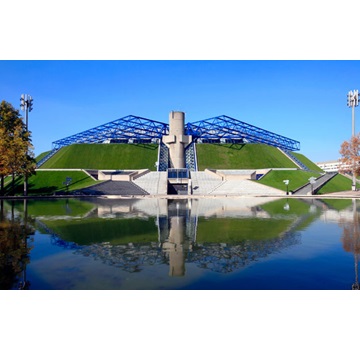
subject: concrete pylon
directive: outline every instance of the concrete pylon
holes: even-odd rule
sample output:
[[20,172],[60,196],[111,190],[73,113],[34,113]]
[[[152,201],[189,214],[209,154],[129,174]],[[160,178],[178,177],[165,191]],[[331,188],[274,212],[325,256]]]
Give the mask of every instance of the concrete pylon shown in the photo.
[[169,115],[169,135],[163,136],[162,140],[169,148],[170,158],[174,168],[186,168],[185,159],[185,151],[186,146],[192,142],[192,136],[186,135],[184,133],[185,128],[184,127],[185,117],[185,113],[180,111],[171,111]]

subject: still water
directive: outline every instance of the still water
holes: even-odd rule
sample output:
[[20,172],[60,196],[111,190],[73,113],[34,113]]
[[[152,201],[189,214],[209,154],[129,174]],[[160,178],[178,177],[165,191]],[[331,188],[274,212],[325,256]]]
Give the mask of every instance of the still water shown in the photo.
[[106,199],[80,200],[74,199],[11,201],[0,201],[0,289],[69,290],[105,290],[109,289],[148,290],[172,289],[213,290],[345,290],[358,289],[358,261],[360,250],[360,227],[359,202],[351,199],[242,198],[238,199],[213,198],[209,199],[170,200],[164,199]]

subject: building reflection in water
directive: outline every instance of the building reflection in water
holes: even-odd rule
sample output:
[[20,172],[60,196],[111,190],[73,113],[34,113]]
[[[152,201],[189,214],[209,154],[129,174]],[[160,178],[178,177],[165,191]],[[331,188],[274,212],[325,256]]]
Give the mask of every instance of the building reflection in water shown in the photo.
[[[301,235],[297,231],[297,227],[301,225],[304,220],[308,220],[307,216],[299,216],[291,213],[290,206],[287,202],[287,212],[285,220],[283,213],[270,213],[262,206],[275,201],[270,198],[260,198],[230,200],[224,199],[207,200],[171,200],[163,199],[145,200],[124,202],[105,200],[98,201],[94,210],[86,215],[87,219],[94,215],[100,220],[144,218],[155,218],[158,234],[157,242],[144,242],[140,243],[130,242],[112,244],[108,242],[98,242],[85,245],[76,243],[76,234],[73,241],[69,240],[65,241],[54,230],[47,227],[45,216],[37,223],[51,235],[53,243],[64,248],[72,249],[77,254],[96,257],[106,264],[117,267],[128,272],[140,272],[145,266],[163,264],[169,265],[169,275],[173,277],[186,276],[186,264],[194,264],[200,268],[220,273],[227,273],[240,269],[257,260],[301,242]],[[245,229],[241,226],[244,220],[261,223],[263,239],[244,238],[242,234]],[[197,238],[199,218],[211,221],[211,225],[221,222],[218,231],[212,232],[212,240],[207,240],[208,234],[202,229],[202,239],[199,243]],[[229,222],[234,223],[238,232],[233,233],[230,242],[225,228],[220,226]],[[272,222],[282,222],[282,229],[276,232],[270,227]],[[95,236],[97,232],[86,232],[91,236]],[[255,236],[260,232],[254,232],[251,236]],[[266,235],[272,230],[270,237]]]
[[185,276],[185,260],[188,252],[192,250],[192,242],[195,241],[196,231],[196,218],[192,217],[190,211],[191,205],[191,201],[184,200],[182,201],[169,201],[167,208],[167,216],[159,219],[159,232],[161,248],[168,257],[169,263],[169,275],[173,277]]
[[[1,285],[1,289],[8,289],[11,283],[18,283],[19,288],[27,288],[29,284],[26,278],[26,266],[29,262],[30,251],[29,238],[34,232],[35,225],[43,233],[50,234],[52,243],[81,255],[99,260],[106,264],[131,273],[142,271],[146,266],[157,265],[169,265],[168,275],[172,277],[181,277],[186,275],[186,264],[193,264],[200,268],[224,274],[241,269],[256,261],[295,245],[301,244],[301,232],[304,226],[315,220],[332,221],[339,223],[343,229],[342,241],[344,250],[354,254],[355,280],[351,289],[359,289],[358,264],[360,249],[360,220],[355,199],[351,210],[333,210],[324,202],[317,200],[281,199],[259,198],[241,199],[175,199],[117,200],[103,199],[83,202],[87,210],[82,214],[72,214],[81,206],[79,201],[67,201],[62,214],[58,212],[45,215],[28,215],[28,206],[26,200],[21,207],[18,202],[16,211],[13,203],[4,210],[4,203],[0,201],[1,258],[0,267],[3,276],[7,276]],[[87,242],[77,241],[79,234],[77,225],[72,235],[70,228],[64,238],[56,226],[57,221],[70,225],[74,222],[85,224],[89,218],[92,224],[86,228],[86,235],[93,237],[99,237],[98,227],[94,222],[102,226],[118,224],[133,220],[156,221],[152,225],[157,231],[157,237],[139,242],[120,241],[115,232],[116,239],[112,242],[108,240],[100,240],[96,242]],[[250,223],[261,224],[259,231],[263,231],[257,239],[251,238],[259,232],[252,232],[250,236],[243,235],[246,226]],[[307,209],[302,213],[294,214],[292,208],[300,203]],[[214,232],[208,233],[205,228],[214,225]],[[229,226],[233,225],[233,237],[228,232]],[[93,206],[88,210],[89,202]],[[114,230],[120,232],[123,228]]]

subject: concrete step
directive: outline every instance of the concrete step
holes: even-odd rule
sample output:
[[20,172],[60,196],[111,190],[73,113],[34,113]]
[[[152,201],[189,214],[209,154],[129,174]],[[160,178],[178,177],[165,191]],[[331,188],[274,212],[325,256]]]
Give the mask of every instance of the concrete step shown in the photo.
[[113,181],[109,180],[82,190],[83,194],[102,195],[145,195],[150,194],[135,184],[129,181]]

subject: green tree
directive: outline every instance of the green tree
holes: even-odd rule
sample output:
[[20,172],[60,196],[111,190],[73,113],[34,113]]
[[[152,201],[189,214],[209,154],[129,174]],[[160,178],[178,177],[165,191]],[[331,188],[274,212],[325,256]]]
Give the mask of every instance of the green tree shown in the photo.
[[11,104],[3,100],[0,105],[0,153],[1,151],[0,161],[1,193],[4,193],[4,177],[10,175],[13,177],[13,188],[14,186],[14,180],[16,175],[28,176],[35,173],[36,164],[33,152],[33,147],[31,143],[31,133],[26,131],[26,126],[21,117],[19,111],[14,108]]

